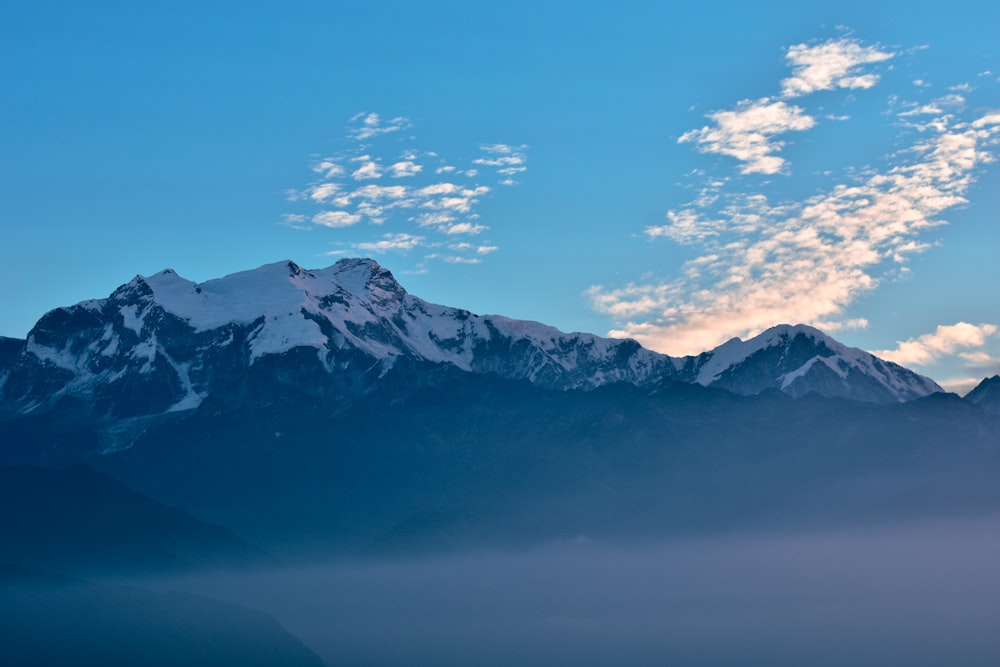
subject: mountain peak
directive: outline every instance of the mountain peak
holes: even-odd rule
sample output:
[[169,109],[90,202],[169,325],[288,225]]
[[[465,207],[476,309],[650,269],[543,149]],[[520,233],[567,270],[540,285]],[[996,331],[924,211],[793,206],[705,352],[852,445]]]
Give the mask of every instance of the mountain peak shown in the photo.
[[687,365],[688,371],[699,384],[725,388],[738,393],[753,394],[769,388],[778,389],[793,396],[802,396],[812,391],[824,395],[878,402],[905,401],[942,390],[935,382],[897,365],[880,359],[861,349],[848,347],[815,328],[804,324],[780,324],[746,340],[734,338],[714,349],[690,360]]
[[332,266],[320,273],[328,273],[335,282],[348,292],[358,295],[377,291],[387,295],[399,297],[406,294],[405,289],[400,285],[391,272],[374,260],[367,258],[345,258],[338,261]]
[[995,375],[985,379],[965,396],[965,400],[969,401],[978,405],[988,412],[1000,414],[1000,375]]

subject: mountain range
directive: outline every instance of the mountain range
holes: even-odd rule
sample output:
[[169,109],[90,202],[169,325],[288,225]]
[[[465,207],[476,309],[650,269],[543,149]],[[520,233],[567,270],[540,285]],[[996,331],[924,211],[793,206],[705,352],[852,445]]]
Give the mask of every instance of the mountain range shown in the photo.
[[[21,340],[0,338],[0,464],[45,466],[88,465],[158,502],[184,509],[276,553],[299,553],[304,544],[323,549],[388,549],[541,539],[568,532],[649,535],[764,520],[795,523],[808,517],[888,516],[928,505],[942,508],[992,502],[998,427],[995,377],[964,399],[943,392],[934,381],[802,325],[779,325],[745,341],[735,339],[697,356],[672,357],[647,350],[634,341],[559,331],[547,325],[431,304],[406,292],[389,271],[370,259],[344,259],[325,269],[307,270],[288,260],[197,284],[169,270],[131,280],[106,297],[51,311]],[[941,480],[941,465],[970,471]]]
[[773,388],[798,398],[809,393],[882,403],[902,402],[943,390],[931,380],[858,349],[848,348],[812,327],[780,325],[746,341],[735,339],[695,357],[674,358],[648,350],[632,340],[609,339],[583,333],[564,333],[545,325],[431,304],[407,293],[386,269],[369,259],[345,259],[323,270],[306,270],[288,260],[196,285],[168,269],[149,277],[138,276],[105,298],[48,312],[22,341],[0,338],[0,398],[5,416],[42,414],[64,400],[81,401],[95,416],[109,421],[196,409],[209,395],[243,393],[258,384],[281,385],[289,392],[355,398],[373,390],[388,376],[408,375],[411,386],[432,381],[435,367],[490,374],[554,389],[589,389],[617,382],[649,387],[667,379],[721,388],[749,396]]
[[[1000,501],[1000,377],[989,378],[964,398],[945,392],[931,380],[803,325],[778,325],[748,340],[735,339],[697,356],[673,357],[646,350],[635,341],[560,331],[547,325],[431,304],[406,292],[389,271],[370,259],[344,259],[325,269],[307,270],[288,260],[197,284],[169,270],[131,280],[106,297],[48,311],[24,339],[0,338],[0,628],[0,655],[19,664],[320,664],[319,658],[268,615],[231,603],[162,588],[165,580],[263,582],[248,573],[259,568],[293,573],[320,564],[509,552],[555,544],[603,544],[627,550],[665,541],[736,535],[809,534],[998,515]],[[338,639],[353,633],[351,620],[309,638],[332,636],[334,662],[346,654]],[[306,630],[315,609],[281,617]]]

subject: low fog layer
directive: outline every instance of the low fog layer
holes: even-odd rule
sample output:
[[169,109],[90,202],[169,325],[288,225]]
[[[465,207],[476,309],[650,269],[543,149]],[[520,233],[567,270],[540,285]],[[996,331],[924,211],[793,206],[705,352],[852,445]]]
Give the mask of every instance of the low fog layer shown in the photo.
[[789,536],[742,536],[615,548],[581,539],[525,551],[361,562],[341,561],[256,574],[174,579],[145,584],[171,589],[187,589],[265,610],[329,664],[482,664],[887,665],[1000,665],[1000,516],[963,521]]

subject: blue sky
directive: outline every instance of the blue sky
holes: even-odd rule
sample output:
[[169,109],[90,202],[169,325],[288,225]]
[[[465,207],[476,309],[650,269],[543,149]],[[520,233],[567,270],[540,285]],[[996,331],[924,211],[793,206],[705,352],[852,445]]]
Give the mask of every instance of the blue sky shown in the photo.
[[842,341],[893,358],[958,390],[1000,370],[1000,164],[1000,79],[999,8],[990,3],[755,3],[732,7],[690,3],[246,2],[5,2],[0,7],[0,79],[5,103],[0,105],[1,335],[22,337],[45,310],[108,294],[133,276],[170,267],[197,281],[287,258],[314,268],[344,256],[371,255],[393,271],[410,292],[439,303],[550,323],[562,329],[630,335],[665,353],[686,354],[784,322],[817,324]]

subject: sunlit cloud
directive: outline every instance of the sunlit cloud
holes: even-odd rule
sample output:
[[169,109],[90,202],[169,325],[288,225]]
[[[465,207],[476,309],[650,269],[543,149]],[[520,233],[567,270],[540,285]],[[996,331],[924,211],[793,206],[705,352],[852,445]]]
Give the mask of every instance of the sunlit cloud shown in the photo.
[[[769,175],[784,172],[787,162],[777,154],[786,143],[775,138],[786,133],[809,130],[816,125],[816,119],[799,106],[790,104],[786,100],[823,90],[870,88],[880,79],[877,74],[865,71],[865,66],[891,59],[893,54],[848,38],[840,38],[814,45],[799,44],[789,48],[785,56],[793,71],[792,76],[781,81],[781,99],[765,97],[754,100],[742,100],[735,109],[716,111],[708,114],[711,124],[685,133],[678,139],[678,143],[694,143],[700,152],[730,156],[742,162],[740,173]],[[831,116],[836,120],[847,120],[846,116]]]
[[714,112],[708,115],[714,124],[684,133],[679,139],[679,143],[695,142],[700,152],[731,156],[742,162],[741,173],[775,174],[782,170],[785,160],[773,154],[782,148],[784,143],[773,138],[790,131],[801,131],[810,129],[816,124],[815,119],[805,113],[801,107],[790,105],[783,101],[763,98],[755,101],[745,100],[739,104],[735,110]]
[[[997,326],[990,324],[976,325],[964,322],[960,322],[953,325],[939,325],[934,332],[904,341],[899,341],[896,348],[876,351],[876,355],[903,365],[928,365],[943,357],[959,354],[959,351],[983,347],[989,338],[997,332]],[[961,353],[962,358],[974,363],[990,363],[993,359],[983,351]]]
[[[829,331],[865,328],[868,319],[846,315],[850,307],[889,277],[906,274],[908,259],[933,247],[926,233],[945,223],[942,214],[963,204],[981,166],[993,160],[1000,131],[1000,114],[991,111],[971,121],[959,116],[966,100],[954,92],[926,105],[903,105],[903,116],[894,116],[912,143],[888,157],[882,167],[866,165],[841,182],[800,200],[769,198],[769,183],[696,174],[703,182],[694,201],[667,211],[665,224],[645,227],[645,236],[652,242],[688,245],[693,254],[672,277],[644,279],[619,286],[594,285],[586,292],[593,308],[617,323],[610,335],[632,337],[652,348],[672,354],[690,354],[707,350],[734,336],[752,336],[778,323],[807,323]],[[787,173],[776,136],[789,130],[806,131],[814,126],[814,118],[781,100],[765,98],[743,102],[732,111],[709,114],[712,124],[681,136],[681,142],[694,143],[699,151],[728,155],[741,161],[740,173]],[[866,88],[878,82],[862,66],[886,60],[893,54],[848,39],[813,47],[795,46],[788,52],[794,75],[781,83],[787,96],[799,96],[818,90]]]
[[794,45],[787,50],[786,57],[793,70],[792,75],[781,82],[783,96],[787,98],[800,96],[822,90],[832,90],[837,88],[864,89],[873,87],[879,80],[878,74],[865,71],[864,66],[889,60],[894,54],[873,46],[866,46],[853,39],[840,38],[813,45],[805,44]]

